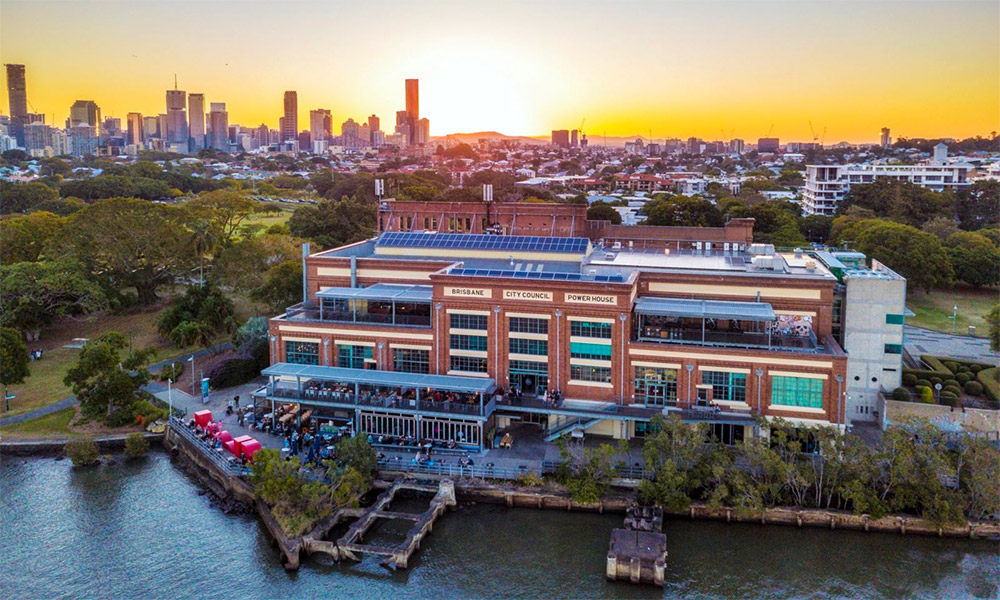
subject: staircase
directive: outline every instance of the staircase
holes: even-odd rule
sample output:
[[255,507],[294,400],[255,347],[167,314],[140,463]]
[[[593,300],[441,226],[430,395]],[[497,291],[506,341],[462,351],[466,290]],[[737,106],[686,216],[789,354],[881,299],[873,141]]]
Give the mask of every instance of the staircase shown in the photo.
[[566,434],[570,434],[574,431],[581,430],[586,430],[594,426],[602,420],[601,418],[587,419],[580,417],[575,417],[550,429],[544,440],[548,442],[553,441]]

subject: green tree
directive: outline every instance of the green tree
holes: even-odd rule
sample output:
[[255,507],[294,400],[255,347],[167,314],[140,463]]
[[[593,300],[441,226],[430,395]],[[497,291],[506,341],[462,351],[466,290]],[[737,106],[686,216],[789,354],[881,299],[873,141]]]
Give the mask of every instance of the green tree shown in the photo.
[[131,422],[133,416],[132,407],[134,403],[145,398],[145,393],[141,388],[150,380],[150,372],[145,368],[155,351],[151,348],[125,353],[127,345],[126,339],[121,333],[111,332],[88,342],[81,351],[78,363],[67,372],[64,383],[70,387],[79,400],[85,415],[104,418],[109,424],[118,425]]
[[273,310],[278,311],[302,301],[302,268],[298,261],[291,260],[278,264],[267,271],[263,283],[251,292],[251,297],[256,300],[265,304]]
[[78,198],[71,197],[65,198],[56,198],[51,200],[47,200],[35,205],[31,212],[49,212],[63,217],[68,216],[78,211],[84,207],[85,203]]
[[647,217],[645,225],[678,226],[717,227],[724,225],[724,217],[712,203],[702,197],[672,196],[660,196],[644,205],[642,211]]
[[0,205],[0,213],[14,213],[27,211],[44,202],[58,199],[59,193],[50,187],[38,182],[18,183],[12,183],[0,180],[0,197],[2,201]]
[[627,442],[621,440],[617,448],[607,444],[602,444],[595,448],[586,447],[579,444],[569,444],[564,437],[557,442],[562,460],[555,475],[567,486],[572,497],[579,502],[588,503],[597,502],[605,492],[618,467],[615,457],[617,453],[627,452]]
[[0,252],[3,264],[8,265],[20,262],[33,262],[38,261],[49,242],[60,235],[65,227],[66,219],[48,212],[33,212],[28,214],[0,220]]
[[976,233],[963,231],[951,234],[945,241],[950,262],[957,280],[975,287],[994,286],[1000,283],[1000,249],[995,244],[985,237]]
[[147,454],[149,450],[149,443],[142,433],[133,432],[126,437],[124,450],[126,455],[130,458],[138,458]]
[[88,278],[82,266],[70,258],[47,262],[25,262],[0,267],[0,322],[6,327],[13,327],[21,331],[28,340],[39,340],[41,329],[64,317],[71,316],[82,316],[104,308],[108,302],[102,288]]
[[261,203],[248,197],[245,193],[235,190],[225,189],[203,193],[187,203],[186,208],[191,214],[194,222],[205,221],[211,224],[217,232],[219,246],[226,247],[234,242],[244,223],[253,215],[262,211]]
[[846,221],[838,219],[834,225],[838,243],[850,239],[853,248],[885,264],[908,279],[910,283],[927,291],[947,285],[951,281],[953,274],[946,250],[937,237],[910,226],[878,219],[865,219]]
[[88,436],[69,441],[64,448],[66,455],[70,457],[74,467],[89,466],[98,463],[99,454],[99,450],[94,438]]
[[799,231],[810,242],[824,243],[830,240],[833,218],[825,215],[810,215],[801,219],[799,223]]
[[281,263],[289,261],[296,261],[301,254],[300,247],[304,240],[287,235],[271,234],[264,234],[251,238],[242,240],[220,252],[215,261],[213,275],[220,283],[239,291],[248,291],[261,286],[264,282],[267,271]]
[[322,201],[319,205],[301,207],[295,210],[288,222],[290,232],[294,236],[314,241],[323,248],[330,248],[367,239],[375,233],[376,215],[374,202],[369,203],[346,197],[339,200]]
[[871,209],[876,216],[917,227],[921,226],[935,216],[949,216],[954,212],[955,198],[948,193],[935,192],[927,188],[905,181],[892,178],[878,178],[873,183],[852,186],[839,208],[841,214],[855,206]]
[[1000,222],[1000,181],[992,180],[981,180],[962,188],[956,194],[956,210],[960,227],[968,231],[974,231],[988,227],[996,227]]
[[0,330],[0,382],[3,386],[4,400],[4,410],[9,412],[8,386],[14,384],[21,384],[30,375],[28,350],[22,335],[15,329],[3,326]]
[[990,349],[995,352],[1000,352],[1000,303],[994,305],[987,314],[986,318],[989,328]]
[[673,414],[665,418],[661,415],[653,416],[652,425],[653,433],[646,436],[643,445],[643,454],[646,466],[654,472],[654,478],[650,480],[643,480],[640,485],[640,493],[645,501],[661,505],[673,511],[682,510],[688,506],[696,484],[689,475],[690,470],[697,461],[707,435],[707,426],[703,424],[694,424],[684,423],[679,416]]
[[189,243],[192,250],[199,261],[199,283],[203,286],[205,282],[204,273],[204,263],[205,255],[211,252],[215,248],[216,241],[212,226],[208,222],[202,221],[198,221],[189,226],[191,232]]
[[75,253],[97,276],[105,278],[115,289],[135,288],[140,304],[149,305],[155,301],[158,288],[189,272],[195,258],[189,250],[186,223],[187,213],[179,208],[127,198],[110,198],[88,206],[72,216],[65,241],[69,251]]
[[615,225],[620,224],[622,221],[621,214],[609,205],[602,202],[600,203],[596,203],[587,209],[587,220],[598,220],[609,221]]
[[102,174],[92,178],[67,181],[61,185],[59,192],[63,197],[74,197],[89,201],[112,198],[138,198],[148,200],[154,200],[177,197],[182,193],[162,181],[144,177],[131,177],[119,175],[108,175]]
[[202,322],[193,320],[191,321],[184,321],[179,324],[169,333],[169,337],[172,343],[181,348],[197,344],[207,348],[211,346],[215,333],[209,326]]
[[353,437],[341,439],[336,445],[336,453],[338,462],[344,466],[356,470],[365,480],[370,482],[377,470],[377,455],[365,435],[357,435]]

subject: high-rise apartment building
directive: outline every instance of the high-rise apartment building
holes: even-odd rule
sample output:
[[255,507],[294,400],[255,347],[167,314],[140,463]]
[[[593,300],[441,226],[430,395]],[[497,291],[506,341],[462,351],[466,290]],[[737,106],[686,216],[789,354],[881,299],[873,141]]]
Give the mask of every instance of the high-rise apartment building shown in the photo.
[[881,130],[880,146],[884,148],[891,146],[892,140],[890,133],[890,128],[884,126]]
[[25,67],[19,64],[5,64],[6,69],[10,122],[8,129],[10,135],[16,139],[18,144],[23,146],[25,142],[24,135],[24,126],[28,121],[26,90]]
[[429,141],[430,136],[429,129],[429,119],[425,118],[422,118],[417,121],[416,136],[415,143],[422,145],[426,145]]
[[23,129],[25,140],[23,146],[26,152],[32,156],[47,156],[46,149],[51,149],[52,141],[52,127],[42,123],[32,123],[24,125]]
[[229,131],[228,116],[225,103],[211,103],[208,118],[208,146],[215,150],[228,151],[229,145]]
[[298,132],[298,122],[297,91],[286,91],[284,94],[284,115],[281,120],[281,141],[297,140]]
[[774,153],[778,151],[780,146],[779,138],[758,138],[757,151],[760,153]]
[[735,138],[730,141],[729,147],[731,153],[739,154],[743,154],[745,147],[745,143],[743,139]]
[[369,143],[373,146],[377,146],[380,145],[376,143],[376,135],[380,130],[380,119],[374,113],[368,117]]
[[341,137],[348,137],[354,139],[360,139],[360,125],[351,118],[348,119],[348,120],[342,123],[341,130]]
[[332,136],[332,115],[330,110],[325,109],[310,110],[310,138],[312,142],[321,141],[325,141],[328,137]]
[[571,136],[570,147],[578,147],[579,143],[579,130],[575,129],[571,131]]
[[397,136],[401,136],[405,140],[404,145],[411,145],[414,134],[414,127],[411,127],[408,114],[405,110],[396,112],[396,123],[394,132]]
[[205,97],[203,93],[192,93],[188,95],[188,116],[189,126],[190,148],[193,151],[197,151],[206,147]]
[[570,144],[569,130],[552,130],[551,135],[551,141],[552,145],[565,148],[568,148]]
[[188,130],[186,108],[186,91],[175,89],[166,91],[166,140],[172,144],[176,144],[184,149],[187,149],[188,139]]
[[258,147],[266,148],[270,145],[271,141],[270,131],[267,125],[262,123],[261,125],[254,130],[254,137]]
[[145,139],[144,132],[144,119],[140,113],[136,112],[131,112],[127,114],[126,137],[126,145],[142,145]]

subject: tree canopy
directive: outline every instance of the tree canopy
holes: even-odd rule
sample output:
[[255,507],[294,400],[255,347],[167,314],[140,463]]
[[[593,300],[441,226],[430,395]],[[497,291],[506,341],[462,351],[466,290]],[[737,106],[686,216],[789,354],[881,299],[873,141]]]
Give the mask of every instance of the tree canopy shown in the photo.
[[3,326],[16,328],[30,339],[37,340],[42,328],[65,316],[82,316],[104,308],[108,301],[100,286],[88,278],[83,265],[71,259],[61,259],[56,261],[34,262],[24,262],[0,267],[0,322]]
[[940,239],[933,235],[904,224],[876,219],[853,219],[841,217],[835,221],[836,238],[837,242],[850,241],[853,248],[885,264],[904,277],[913,285],[928,292],[936,287],[946,286],[952,279],[953,273],[947,253]]

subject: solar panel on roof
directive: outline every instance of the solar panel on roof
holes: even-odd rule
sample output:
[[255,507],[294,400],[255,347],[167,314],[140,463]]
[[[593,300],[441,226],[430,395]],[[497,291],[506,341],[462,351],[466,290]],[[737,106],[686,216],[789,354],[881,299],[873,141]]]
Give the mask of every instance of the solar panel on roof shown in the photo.
[[480,234],[462,234],[385,232],[381,235],[375,245],[386,247],[458,248],[463,249],[520,250],[566,253],[585,253],[589,242],[586,238],[566,238],[527,236],[499,236]]

